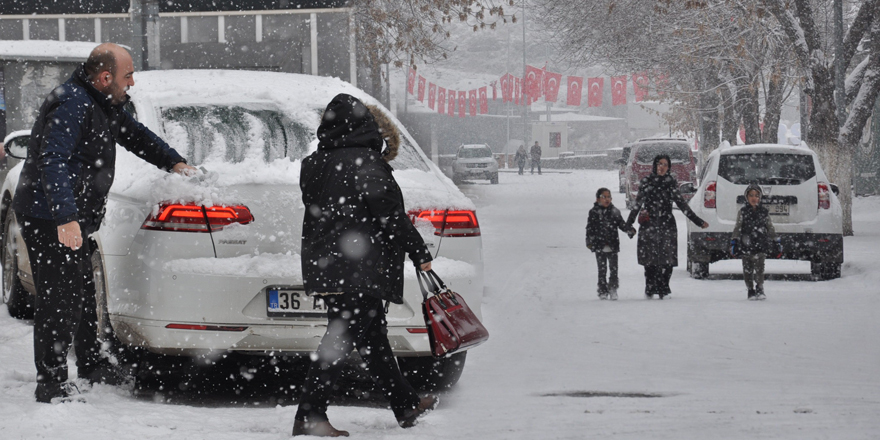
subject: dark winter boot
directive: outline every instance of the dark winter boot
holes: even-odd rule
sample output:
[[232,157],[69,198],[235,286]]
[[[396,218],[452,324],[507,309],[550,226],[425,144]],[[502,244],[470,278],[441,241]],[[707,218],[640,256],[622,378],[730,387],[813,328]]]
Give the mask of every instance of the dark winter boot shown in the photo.
[[71,382],[63,382],[59,383],[54,382],[50,383],[38,383],[36,388],[35,395],[37,402],[44,403],[61,403],[75,401],[82,401],[83,399],[78,388]]
[[753,289],[748,289],[748,300],[755,300],[757,299],[757,295],[755,290]]
[[756,285],[756,290],[755,297],[756,295],[756,300],[765,300],[766,298],[762,285],[758,285],[757,287]]
[[439,398],[434,395],[428,395],[425,397],[421,398],[417,407],[407,411],[400,417],[397,418],[399,426],[403,428],[409,428],[415,426],[419,418],[425,414],[436,408],[439,402]]
[[330,437],[348,437],[350,432],[335,429],[328,421],[309,422],[301,420],[295,420],[292,432],[292,436],[303,436]]

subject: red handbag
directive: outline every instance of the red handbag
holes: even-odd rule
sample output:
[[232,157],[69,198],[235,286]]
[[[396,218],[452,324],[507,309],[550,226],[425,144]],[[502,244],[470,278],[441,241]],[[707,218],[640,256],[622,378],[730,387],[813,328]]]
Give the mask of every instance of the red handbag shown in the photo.
[[638,222],[640,225],[644,225],[649,222],[650,218],[647,210],[643,209],[639,212],[638,217]]
[[458,351],[463,351],[476,346],[488,340],[489,334],[487,330],[459,294],[448,289],[440,278],[433,270],[425,272],[417,269],[416,274],[424,298],[423,311],[432,352],[435,357],[442,357]]

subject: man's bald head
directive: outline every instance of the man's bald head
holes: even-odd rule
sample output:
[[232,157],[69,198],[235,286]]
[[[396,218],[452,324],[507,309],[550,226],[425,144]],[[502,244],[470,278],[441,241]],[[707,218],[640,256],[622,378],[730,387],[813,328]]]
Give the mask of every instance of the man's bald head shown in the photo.
[[115,75],[118,64],[126,59],[130,59],[131,57],[127,50],[117,44],[111,43],[103,43],[93,49],[84,65],[86,73],[92,78],[104,71],[109,71],[111,75]]

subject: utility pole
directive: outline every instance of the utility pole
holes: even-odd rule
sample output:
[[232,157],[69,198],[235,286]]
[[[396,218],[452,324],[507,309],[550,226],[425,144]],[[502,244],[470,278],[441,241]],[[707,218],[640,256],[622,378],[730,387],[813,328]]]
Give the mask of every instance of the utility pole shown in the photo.
[[521,102],[523,105],[523,145],[527,145],[528,140],[529,120],[529,115],[530,99],[526,92],[527,67],[526,60],[526,46],[527,42],[526,37],[526,25],[525,16],[526,0],[523,0],[521,20],[523,28],[523,65],[522,88],[521,98],[525,101]]
[[134,66],[139,70],[158,70],[161,64],[160,49],[159,0],[130,0],[130,18],[132,29],[131,41],[129,42]]

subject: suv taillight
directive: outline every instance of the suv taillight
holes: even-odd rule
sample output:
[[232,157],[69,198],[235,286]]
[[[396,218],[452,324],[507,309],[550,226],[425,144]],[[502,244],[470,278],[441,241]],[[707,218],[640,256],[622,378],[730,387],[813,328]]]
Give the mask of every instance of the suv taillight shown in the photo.
[[187,232],[213,232],[221,230],[226,226],[234,223],[247,224],[255,220],[247,206],[207,206],[184,204],[161,204],[157,213],[153,213],[143,222],[142,229]]
[[823,209],[830,209],[830,192],[829,185],[821,182],[817,184],[818,192],[818,208]]
[[424,211],[412,211],[408,214],[414,223],[416,218],[427,220],[431,222],[435,229],[435,235],[446,237],[459,237],[480,236],[481,234],[477,218],[475,212],[470,210],[428,210]]
[[704,208],[716,208],[716,181],[711,181],[707,183],[704,193]]

